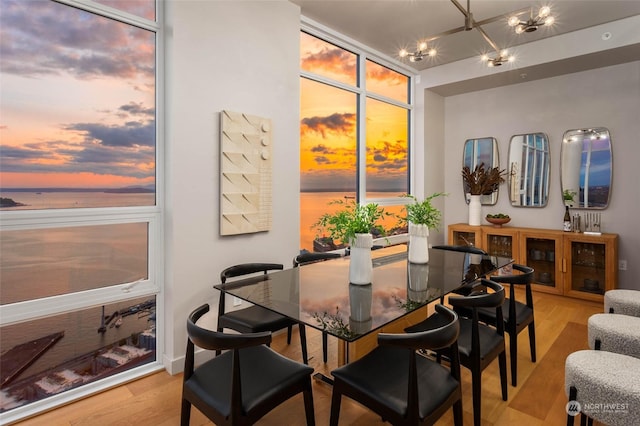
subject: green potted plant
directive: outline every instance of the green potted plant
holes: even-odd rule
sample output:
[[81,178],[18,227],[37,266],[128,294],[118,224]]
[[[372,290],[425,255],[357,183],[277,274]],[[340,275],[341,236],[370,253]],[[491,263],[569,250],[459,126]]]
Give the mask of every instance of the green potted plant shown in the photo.
[[472,170],[468,166],[464,166],[462,170],[462,175],[465,192],[470,194],[469,210],[469,225],[478,226],[481,224],[481,204],[480,197],[483,195],[489,195],[498,190],[499,185],[505,181],[504,176],[506,172],[496,167],[485,167],[484,163],[481,163]]
[[402,210],[407,214],[399,217],[400,222],[408,225],[409,240],[408,257],[409,262],[414,263],[424,264],[428,263],[428,243],[429,229],[433,229],[437,228],[441,220],[441,214],[440,210],[433,206],[432,201],[434,198],[445,195],[444,193],[435,193],[420,201],[412,195],[406,194],[405,196],[412,199],[413,202],[406,204]]
[[378,223],[383,217],[389,215],[376,203],[360,204],[354,201],[337,200],[329,203],[343,207],[335,212],[322,215],[313,227],[320,230],[323,234],[328,235],[333,239],[338,240],[350,246],[350,283],[355,284],[371,284],[372,269],[371,256],[371,248],[373,244],[373,237],[372,232],[383,233],[383,227]]
[[563,192],[563,198],[565,206],[572,207],[574,202],[574,198],[577,194],[576,192],[569,189],[565,189]]

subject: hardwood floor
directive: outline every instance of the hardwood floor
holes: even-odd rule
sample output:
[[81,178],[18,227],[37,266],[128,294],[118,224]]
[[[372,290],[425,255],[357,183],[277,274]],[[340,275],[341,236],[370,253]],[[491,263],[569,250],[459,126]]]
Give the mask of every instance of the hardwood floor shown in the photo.
[[[501,399],[497,361],[483,372],[482,411],[483,425],[566,425],[564,382],[564,358],[573,351],[587,348],[587,321],[590,315],[603,311],[601,304],[541,293],[534,293],[537,351],[537,363],[531,363],[529,354],[528,335],[525,331],[519,336],[518,387],[514,388],[509,384],[507,402]],[[137,425],[179,425],[182,375],[171,376],[165,372],[160,372],[74,403],[23,421],[22,425]],[[299,396],[288,401],[264,417],[258,425],[304,425],[303,397]],[[322,364],[322,349],[320,333],[308,328],[307,335],[311,365],[318,371],[328,374],[336,365],[337,346],[335,339],[329,337],[329,363]],[[369,425],[384,424],[378,416],[351,400],[343,397],[340,425]],[[331,387],[314,381],[313,387],[316,424],[327,425],[329,421]],[[473,422],[469,371],[462,367],[464,424],[470,426]],[[294,336],[291,346],[286,344],[286,334],[274,335],[273,348],[294,359],[301,359],[298,341]],[[197,409],[192,409],[191,426],[212,424]],[[453,417],[450,411],[436,424],[441,425],[453,425]]]

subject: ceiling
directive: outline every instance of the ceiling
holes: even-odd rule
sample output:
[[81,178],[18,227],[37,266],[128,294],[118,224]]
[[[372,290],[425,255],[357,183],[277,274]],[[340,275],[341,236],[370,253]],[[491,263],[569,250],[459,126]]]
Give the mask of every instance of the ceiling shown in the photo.
[[[494,52],[490,45],[476,28],[464,32],[465,16],[451,0],[289,0],[301,7],[301,14],[378,52],[401,61],[418,71]],[[640,15],[640,0],[556,0],[550,4],[538,1],[474,0],[456,0],[465,10],[469,8],[475,22],[492,21],[480,26],[500,49],[517,50],[517,46],[539,40],[633,16]],[[533,8],[533,16],[544,3],[549,5],[556,22],[552,27],[541,27],[536,32],[518,34],[506,24],[507,17],[514,12]],[[403,48],[414,52],[417,42],[454,29],[461,29],[456,33],[440,37],[430,43],[438,52],[434,58],[428,57],[421,61],[413,63],[399,57],[399,51]],[[606,57],[612,64],[640,59],[640,50],[637,45],[634,49],[620,49],[617,57],[613,51]],[[537,70],[545,76],[560,72],[566,64],[557,61],[548,68]],[[522,17],[527,18],[530,12],[525,12]]]

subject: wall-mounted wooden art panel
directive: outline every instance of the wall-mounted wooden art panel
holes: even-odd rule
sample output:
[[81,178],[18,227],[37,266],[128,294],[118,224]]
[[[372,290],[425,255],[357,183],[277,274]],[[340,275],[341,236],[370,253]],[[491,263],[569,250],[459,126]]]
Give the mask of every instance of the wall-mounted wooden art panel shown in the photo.
[[267,231],[271,229],[272,221],[272,201],[271,120],[264,118],[237,112],[221,111],[220,172],[221,192],[220,209],[220,235],[229,235]]

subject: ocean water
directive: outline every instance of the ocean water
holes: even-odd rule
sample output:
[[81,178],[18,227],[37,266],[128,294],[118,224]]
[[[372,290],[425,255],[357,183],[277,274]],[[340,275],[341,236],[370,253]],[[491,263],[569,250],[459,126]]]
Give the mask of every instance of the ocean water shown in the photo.
[[3,211],[43,209],[72,208],[122,207],[133,206],[151,206],[155,204],[155,193],[118,193],[92,192],[81,192],[77,191],[69,192],[49,192],[46,190],[35,190],[31,192],[19,191],[8,191],[4,190],[0,192],[0,197],[5,198],[9,198],[18,203],[25,204],[21,206],[0,208]]
[[[147,277],[148,231],[146,223],[89,226],[0,232],[0,301],[3,305],[33,299],[103,287],[116,283],[132,282]],[[103,317],[102,305],[88,309],[0,327],[0,353],[4,353],[13,347],[63,330],[65,336],[21,374],[16,380],[22,379],[54,367],[65,361],[94,351],[113,343],[122,341],[153,326],[150,310],[123,317],[121,327],[107,326],[105,333],[98,333]],[[27,205],[1,209],[5,211],[30,209],[154,205],[156,194],[112,194],[100,192],[4,192],[1,196]],[[156,297],[150,296],[106,305],[103,312],[106,316]]]

